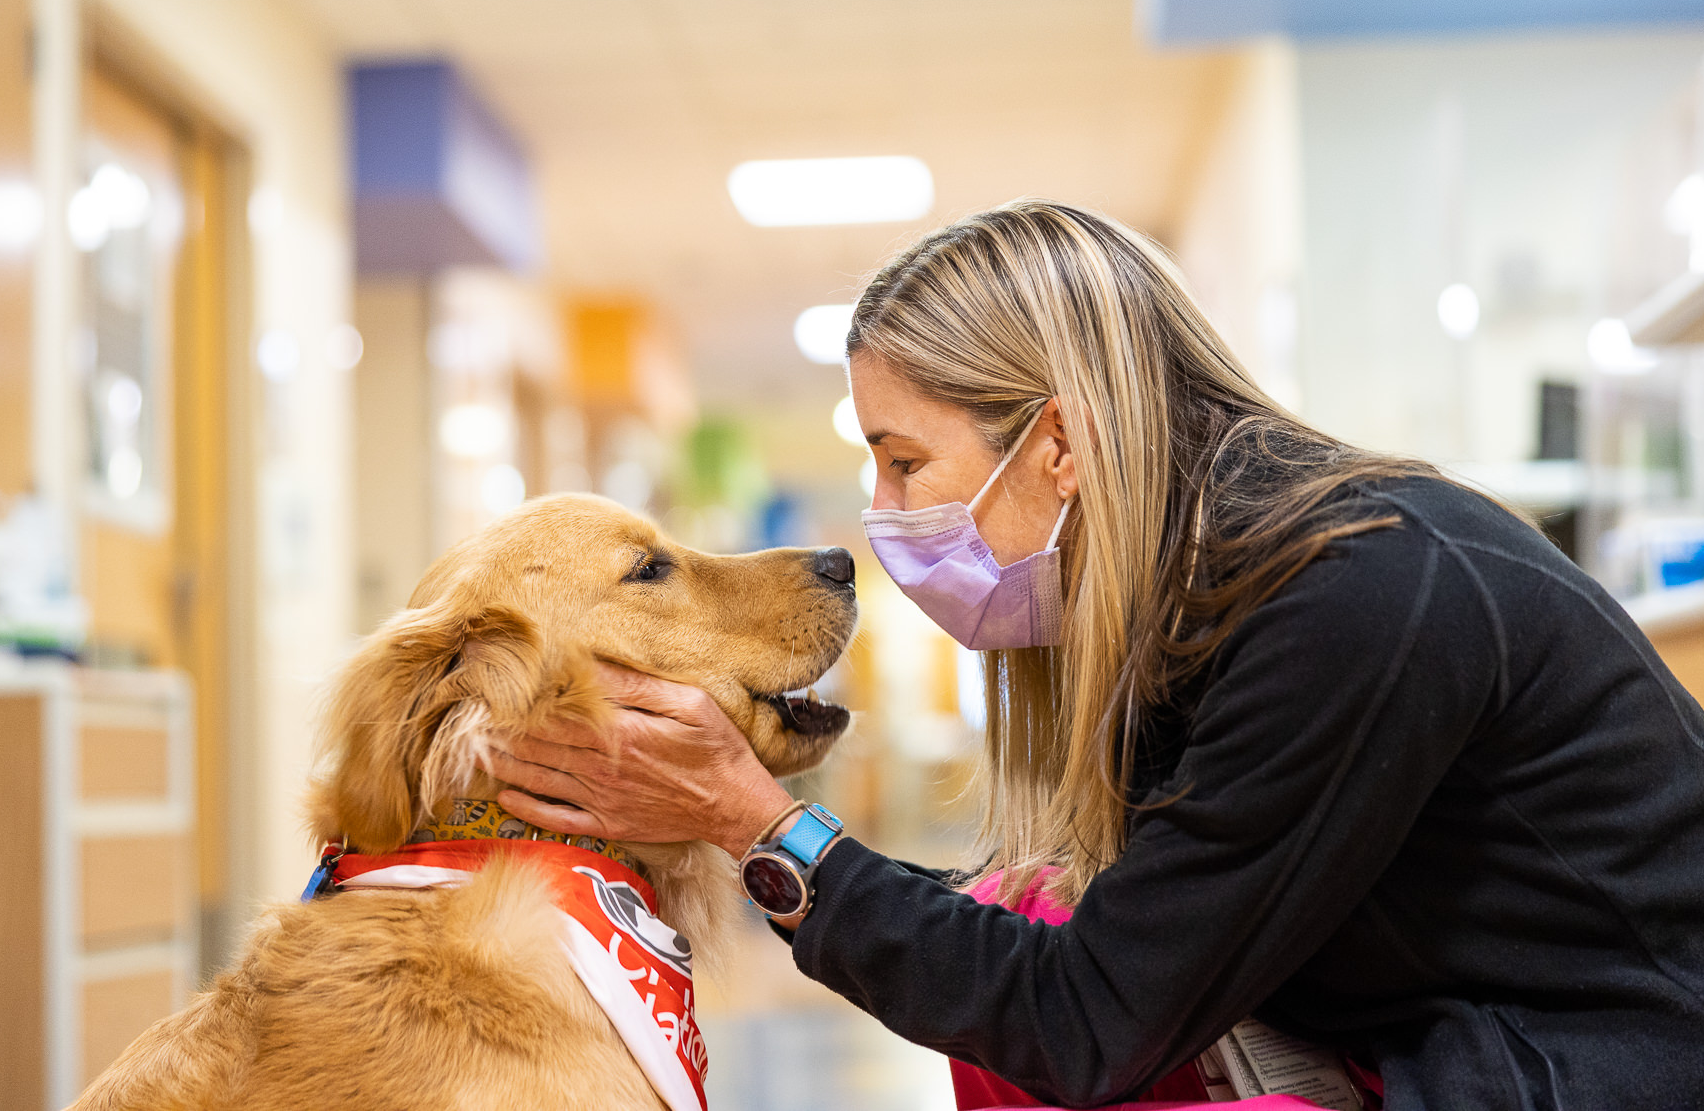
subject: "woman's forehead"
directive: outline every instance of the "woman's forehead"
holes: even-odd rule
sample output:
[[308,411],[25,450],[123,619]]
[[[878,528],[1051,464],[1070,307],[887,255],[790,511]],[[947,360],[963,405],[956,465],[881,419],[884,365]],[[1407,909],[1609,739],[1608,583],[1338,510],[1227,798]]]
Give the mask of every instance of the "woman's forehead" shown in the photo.
[[861,352],[851,357],[849,378],[855,407],[865,438],[873,444],[899,439],[917,440],[930,439],[961,426],[971,429],[970,415],[956,406],[924,396],[903,377],[877,358]]
[[854,355],[850,361],[848,378],[855,410],[866,438],[873,444],[891,436],[901,434],[903,430],[896,422],[905,410],[907,401],[915,398],[915,391],[882,363],[861,355]]

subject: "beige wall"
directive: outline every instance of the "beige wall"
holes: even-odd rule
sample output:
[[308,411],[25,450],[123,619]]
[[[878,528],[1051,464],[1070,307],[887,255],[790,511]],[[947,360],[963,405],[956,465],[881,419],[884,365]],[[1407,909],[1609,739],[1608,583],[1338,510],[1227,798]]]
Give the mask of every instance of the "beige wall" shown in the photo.
[[[252,298],[248,364],[234,370],[253,397],[251,425],[238,433],[253,440],[252,467],[239,475],[236,502],[252,504],[252,517],[236,545],[253,589],[236,597],[238,642],[249,636],[255,647],[250,671],[232,676],[237,695],[247,703],[246,731],[234,735],[233,848],[237,899],[286,897],[299,890],[311,861],[297,806],[310,755],[308,712],[317,683],[346,648],[354,626],[351,521],[351,385],[348,374],[330,368],[325,351],[329,331],[351,318],[351,251],[346,210],[340,67],[332,49],[292,9],[271,0],[105,0],[90,14],[93,33],[138,55],[191,104],[245,144],[251,157]],[[279,382],[263,381],[253,365],[254,338],[271,330],[293,337],[300,359]]]
[[1301,265],[1301,195],[1298,115],[1294,50],[1277,41],[1249,48],[1239,59],[1218,128],[1209,141],[1189,192],[1175,240],[1176,255],[1195,294],[1214,323],[1260,384],[1283,404],[1296,409],[1301,403],[1296,357],[1298,312],[1296,297]]
[[[1704,51],[1704,34],[1678,29],[1310,45],[1297,54],[1306,234],[1302,357],[1307,416],[1322,428],[1357,443],[1457,463],[1511,465],[1533,457],[1540,380],[1579,381],[1588,373],[1585,338],[1593,322],[1629,309],[1612,285],[1610,265],[1624,236],[1616,214],[1629,146],[1656,115],[1689,91]],[[1471,339],[1454,341],[1441,330],[1436,305],[1442,288],[1463,281],[1477,292],[1482,315]]]
[[365,342],[365,355],[356,370],[356,460],[357,628],[367,633],[407,602],[414,585],[437,552],[433,526],[434,437],[432,371],[427,359],[427,338],[431,321],[430,290],[426,280],[406,278],[362,280],[356,291],[356,322]]

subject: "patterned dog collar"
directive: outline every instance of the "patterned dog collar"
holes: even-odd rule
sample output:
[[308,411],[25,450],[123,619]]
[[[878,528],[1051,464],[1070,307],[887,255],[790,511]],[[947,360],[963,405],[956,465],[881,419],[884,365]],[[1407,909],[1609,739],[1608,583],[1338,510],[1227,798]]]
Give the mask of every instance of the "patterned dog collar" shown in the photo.
[[454,799],[444,820],[428,822],[408,838],[409,844],[478,839],[531,840],[565,844],[598,854],[643,876],[645,872],[639,861],[621,846],[603,839],[585,836],[556,833],[528,823],[489,800]]

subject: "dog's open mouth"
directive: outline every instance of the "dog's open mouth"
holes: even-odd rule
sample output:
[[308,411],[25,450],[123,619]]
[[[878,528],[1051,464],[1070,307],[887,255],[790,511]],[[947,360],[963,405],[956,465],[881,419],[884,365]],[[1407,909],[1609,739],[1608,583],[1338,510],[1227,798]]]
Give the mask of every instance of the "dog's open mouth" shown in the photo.
[[850,719],[850,712],[845,707],[818,699],[813,688],[800,691],[792,691],[774,695],[757,693],[756,697],[775,708],[786,731],[812,738],[837,735],[845,729]]

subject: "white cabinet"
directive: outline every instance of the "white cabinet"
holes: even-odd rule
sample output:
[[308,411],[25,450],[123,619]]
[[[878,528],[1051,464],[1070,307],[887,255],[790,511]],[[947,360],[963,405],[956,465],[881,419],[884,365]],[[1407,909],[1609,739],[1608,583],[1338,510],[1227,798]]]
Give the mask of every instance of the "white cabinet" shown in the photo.
[[99,672],[50,661],[0,662],[0,761],[10,780],[0,847],[6,891],[0,902],[0,1046],[0,1089],[9,1108],[63,1108],[150,1023],[184,1005],[198,974],[198,873],[194,835],[194,758],[188,681],[174,672]]

